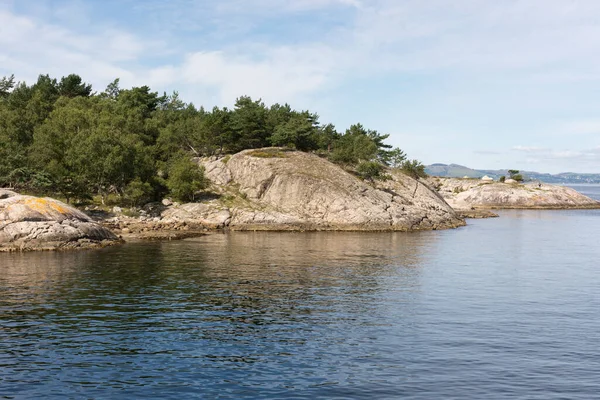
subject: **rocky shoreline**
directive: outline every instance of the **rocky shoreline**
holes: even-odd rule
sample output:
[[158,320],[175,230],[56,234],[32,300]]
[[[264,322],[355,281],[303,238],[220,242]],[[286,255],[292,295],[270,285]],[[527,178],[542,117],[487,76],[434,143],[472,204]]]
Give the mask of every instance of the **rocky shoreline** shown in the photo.
[[512,208],[533,209],[600,208],[600,203],[569,188],[543,184],[514,184],[492,183],[471,179],[428,178],[424,180],[416,180],[394,170],[387,170],[384,179],[366,181],[316,155],[277,148],[247,150],[228,157],[196,159],[211,183],[203,198],[194,203],[180,204],[165,198],[162,203],[150,203],[139,209],[125,211],[115,206],[111,213],[95,207],[82,212],[54,199],[25,196],[0,188],[0,251],[11,251],[92,248],[139,240],[178,240],[223,231],[410,231],[448,229],[465,226],[465,218],[483,218],[498,217],[491,209]]
[[575,190],[565,186],[552,185],[540,182],[516,183],[485,182],[479,179],[429,177],[427,180],[431,187],[438,191],[447,203],[459,213],[488,210],[513,209],[550,210],[573,209],[600,209],[600,202],[583,195]]
[[0,189],[0,251],[58,250],[96,248],[108,246],[122,241],[112,232],[96,222],[82,212],[59,201],[49,198],[40,198],[32,196],[20,195],[10,190]]
[[382,181],[366,182],[341,168],[315,155],[276,148],[243,151],[230,157],[198,159],[198,164],[204,167],[211,184],[208,196],[197,203],[179,204],[166,199],[161,203],[148,204],[139,211],[141,215],[136,218],[119,215],[98,220],[119,235],[157,236],[154,232],[171,232],[175,236],[186,236],[188,232],[202,233],[217,230],[246,231],[410,231],[455,228],[466,224],[443,199],[426,185],[398,172],[391,172],[387,179]]

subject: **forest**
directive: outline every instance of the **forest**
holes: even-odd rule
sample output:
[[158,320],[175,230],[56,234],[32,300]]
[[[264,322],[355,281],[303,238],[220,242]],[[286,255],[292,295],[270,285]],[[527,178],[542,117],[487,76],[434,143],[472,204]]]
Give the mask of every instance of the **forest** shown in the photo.
[[72,74],[58,80],[47,75],[40,75],[35,83],[16,82],[14,75],[0,79],[0,186],[32,194],[58,196],[69,202],[83,203],[97,199],[103,203],[109,197],[122,204],[134,206],[169,196],[187,202],[207,184],[202,171],[193,161],[194,157],[231,154],[246,149],[279,146],[319,154],[366,179],[385,179],[384,166],[399,168],[417,178],[424,175],[423,165],[415,160],[408,160],[404,152],[385,143],[389,135],[367,129],[358,123],[341,132],[332,125],[320,123],[318,114],[306,110],[296,111],[287,104],[266,105],[247,96],[238,97],[232,109],[215,107],[208,109],[184,102],[176,92],[160,95],[147,86],[122,89],[117,78],[101,92],[97,92],[78,75]]

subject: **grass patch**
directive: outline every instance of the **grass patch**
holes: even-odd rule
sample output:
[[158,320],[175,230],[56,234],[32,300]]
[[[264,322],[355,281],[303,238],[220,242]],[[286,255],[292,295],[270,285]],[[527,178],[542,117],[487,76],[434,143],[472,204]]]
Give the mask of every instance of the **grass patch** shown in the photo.
[[267,149],[263,150],[256,150],[248,153],[248,155],[259,158],[287,158],[287,156],[284,151],[283,151],[279,149]]
[[226,155],[225,157],[221,159],[221,162],[225,164],[227,164],[231,158],[231,155]]

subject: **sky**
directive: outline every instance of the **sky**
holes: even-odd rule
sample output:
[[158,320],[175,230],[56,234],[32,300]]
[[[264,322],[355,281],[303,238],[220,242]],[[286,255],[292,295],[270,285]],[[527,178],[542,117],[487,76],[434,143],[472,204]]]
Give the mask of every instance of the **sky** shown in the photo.
[[425,163],[455,163],[482,169],[507,168],[543,172],[579,172],[600,173],[600,0],[581,0],[191,0],[0,0],[0,76],[15,75],[16,80],[33,83],[41,73],[59,78],[75,72],[100,92],[117,77],[124,88],[147,85],[159,93],[178,91],[183,100],[201,107],[232,106],[238,96],[248,95],[269,105],[278,102],[319,113],[321,123],[333,123],[340,132],[358,121],[368,128],[390,136],[388,142]]

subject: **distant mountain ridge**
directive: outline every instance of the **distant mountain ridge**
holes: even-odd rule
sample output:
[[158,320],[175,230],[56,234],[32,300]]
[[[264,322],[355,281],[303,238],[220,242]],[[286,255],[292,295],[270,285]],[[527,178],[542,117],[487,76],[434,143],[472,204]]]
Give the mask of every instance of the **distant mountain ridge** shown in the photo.
[[[495,179],[503,175],[508,177],[508,170],[482,170],[472,169],[468,167],[457,164],[449,164],[435,163],[425,167],[426,173],[432,176],[449,177],[461,178],[465,176],[471,178],[480,178],[486,175]],[[520,171],[526,180],[538,180],[547,183],[569,184],[584,183],[600,183],[600,174],[580,173],[567,172],[556,174],[542,173],[531,171]]]

